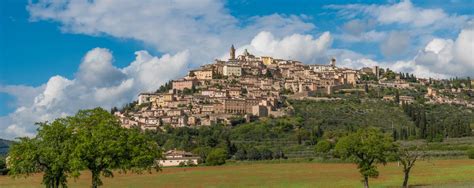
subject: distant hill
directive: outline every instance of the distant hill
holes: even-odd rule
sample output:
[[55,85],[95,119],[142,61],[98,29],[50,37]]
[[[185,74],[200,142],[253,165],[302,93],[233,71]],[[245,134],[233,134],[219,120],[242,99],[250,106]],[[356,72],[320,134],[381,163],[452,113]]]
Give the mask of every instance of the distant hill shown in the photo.
[[3,155],[7,153],[9,148],[9,147],[13,142],[8,140],[0,139],[0,155]]

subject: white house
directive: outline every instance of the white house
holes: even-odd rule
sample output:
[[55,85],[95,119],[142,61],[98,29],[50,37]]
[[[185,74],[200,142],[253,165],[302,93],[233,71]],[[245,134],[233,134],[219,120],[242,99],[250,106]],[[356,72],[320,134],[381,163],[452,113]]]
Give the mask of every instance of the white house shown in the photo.
[[196,165],[198,164],[198,159],[200,159],[200,157],[196,156],[193,154],[192,153],[178,150],[174,149],[176,150],[171,150],[166,152],[165,155],[165,160],[161,160],[159,161],[159,165],[164,167],[173,166],[179,166],[181,162],[187,165],[193,164]]

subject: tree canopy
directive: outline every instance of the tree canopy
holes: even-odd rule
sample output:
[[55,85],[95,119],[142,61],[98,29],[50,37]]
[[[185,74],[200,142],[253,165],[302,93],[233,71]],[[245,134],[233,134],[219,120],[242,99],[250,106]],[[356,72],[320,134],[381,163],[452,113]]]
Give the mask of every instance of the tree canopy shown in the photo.
[[397,148],[392,139],[389,135],[383,134],[380,130],[373,128],[368,128],[366,129],[359,129],[356,133],[351,133],[347,136],[340,139],[337,143],[335,149],[336,152],[341,158],[348,159],[356,163],[360,173],[362,175],[365,187],[369,186],[368,182],[368,178],[371,177],[377,178],[379,174],[376,164],[386,164],[389,158],[395,154]]
[[92,187],[103,185],[100,176],[113,177],[113,170],[119,170],[123,172],[131,171],[137,173],[154,169],[159,170],[156,160],[161,158],[161,151],[156,143],[136,129],[126,129],[121,127],[119,122],[116,117],[101,108],[86,110],[81,110],[74,116],[57,119],[51,123],[39,123],[38,134],[33,138],[21,138],[19,142],[13,144],[9,154],[10,175],[17,176],[27,176],[33,173],[39,172],[43,172],[43,184],[47,187],[67,187],[67,179],[69,176],[78,177],[81,171],[86,169],[91,171],[92,175]]

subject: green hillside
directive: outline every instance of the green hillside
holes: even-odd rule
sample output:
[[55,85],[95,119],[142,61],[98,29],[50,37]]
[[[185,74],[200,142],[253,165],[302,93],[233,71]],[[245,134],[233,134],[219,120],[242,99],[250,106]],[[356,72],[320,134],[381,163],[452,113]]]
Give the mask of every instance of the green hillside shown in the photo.
[[1,139],[0,140],[0,155],[5,155],[8,151],[9,146],[11,145],[12,141]]

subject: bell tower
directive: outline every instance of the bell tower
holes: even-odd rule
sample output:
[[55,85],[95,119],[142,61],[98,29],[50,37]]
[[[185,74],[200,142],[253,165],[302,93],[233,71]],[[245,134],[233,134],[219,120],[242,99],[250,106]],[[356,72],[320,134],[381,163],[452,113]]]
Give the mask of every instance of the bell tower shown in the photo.
[[235,60],[235,49],[233,44],[230,49],[230,60]]
[[333,56],[333,58],[331,58],[330,64],[333,68],[336,67],[336,60]]

